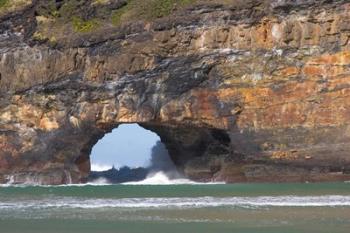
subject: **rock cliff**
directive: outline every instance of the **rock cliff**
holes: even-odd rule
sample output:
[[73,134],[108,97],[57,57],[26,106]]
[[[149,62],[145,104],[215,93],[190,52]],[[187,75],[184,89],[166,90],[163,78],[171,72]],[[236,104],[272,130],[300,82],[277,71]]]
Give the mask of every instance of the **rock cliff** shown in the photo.
[[157,133],[167,148],[177,168],[190,178],[203,181],[211,180],[233,182],[338,181],[350,179],[350,2],[345,0],[130,0],[32,0],[0,0],[0,182],[55,184],[86,181],[90,168],[89,155],[94,144],[108,132],[122,123],[136,123]]

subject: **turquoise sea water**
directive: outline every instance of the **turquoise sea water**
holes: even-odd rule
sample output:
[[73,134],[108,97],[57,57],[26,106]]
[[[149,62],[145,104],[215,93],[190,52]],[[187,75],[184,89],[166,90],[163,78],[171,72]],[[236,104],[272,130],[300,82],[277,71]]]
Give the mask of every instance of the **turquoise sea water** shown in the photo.
[[314,233],[350,233],[350,183],[325,183],[321,184],[234,184],[230,185],[222,184],[180,185],[95,185],[73,186],[0,186],[0,233],[22,232],[51,233],[71,232],[78,233],[82,232],[87,233],[93,232],[100,233],[108,232],[125,233],[155,233],[159,232],[170,233],[194,233],[198,232],[213,233],[237,232],[242,233],[301,233],[305,232]]

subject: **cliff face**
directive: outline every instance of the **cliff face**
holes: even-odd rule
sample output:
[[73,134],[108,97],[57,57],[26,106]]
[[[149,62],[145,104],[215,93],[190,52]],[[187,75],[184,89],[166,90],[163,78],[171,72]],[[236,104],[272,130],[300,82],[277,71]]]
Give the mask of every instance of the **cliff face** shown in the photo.
[[325,181],[350,179],[350,6],[349,1],[284,0],[209,1],[181,0],[142,0],[32,1],[24,0],[1,1],[0,8],[0,182],[36,182],[44,184],[58,184],[70,182],[84,182],[90,169],[89,155],[92,147],[105,134],[122,123],[136,123],[159,134],[179,170],[192,179],[205,181],[210,180],[233,182],[282,181]]

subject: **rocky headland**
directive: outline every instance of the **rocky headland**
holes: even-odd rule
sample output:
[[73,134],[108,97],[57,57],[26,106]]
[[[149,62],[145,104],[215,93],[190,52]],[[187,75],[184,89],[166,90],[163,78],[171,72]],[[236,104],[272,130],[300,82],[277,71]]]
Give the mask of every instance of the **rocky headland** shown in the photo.
[[117,169],[115,167],[111,167],[113,168],[103,171],[91,171],[88,177],[88,182],[98,182],[114,184],[139,181],[143,180],[147,177],[148,171],[146,168],[136,168],[124,167]]
[[86,182],[90,169],[89,155],[94,144],[106,134],[123,123],[138,123],[143,127],[158,133],[178,170],[193,180],[203,181],[250,182],[274,182],[337,181],[350,180],[350,2],[345,0],[127,0],[0,0],[0,182],[54,184]]

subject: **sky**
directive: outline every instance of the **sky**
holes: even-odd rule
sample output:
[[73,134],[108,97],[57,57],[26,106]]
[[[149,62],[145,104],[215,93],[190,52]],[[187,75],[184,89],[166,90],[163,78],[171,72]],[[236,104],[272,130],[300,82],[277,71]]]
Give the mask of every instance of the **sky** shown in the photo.
[[118,128],[114,129],[111,133],[107,134],[94,146],[90,157],[91,161],[92,170],[106,170],[112,167],[113,164],[117,168],[122,166],[137,167],[148,166],[152,147],[160,140],[158,135],[135,124],[121,124]]

